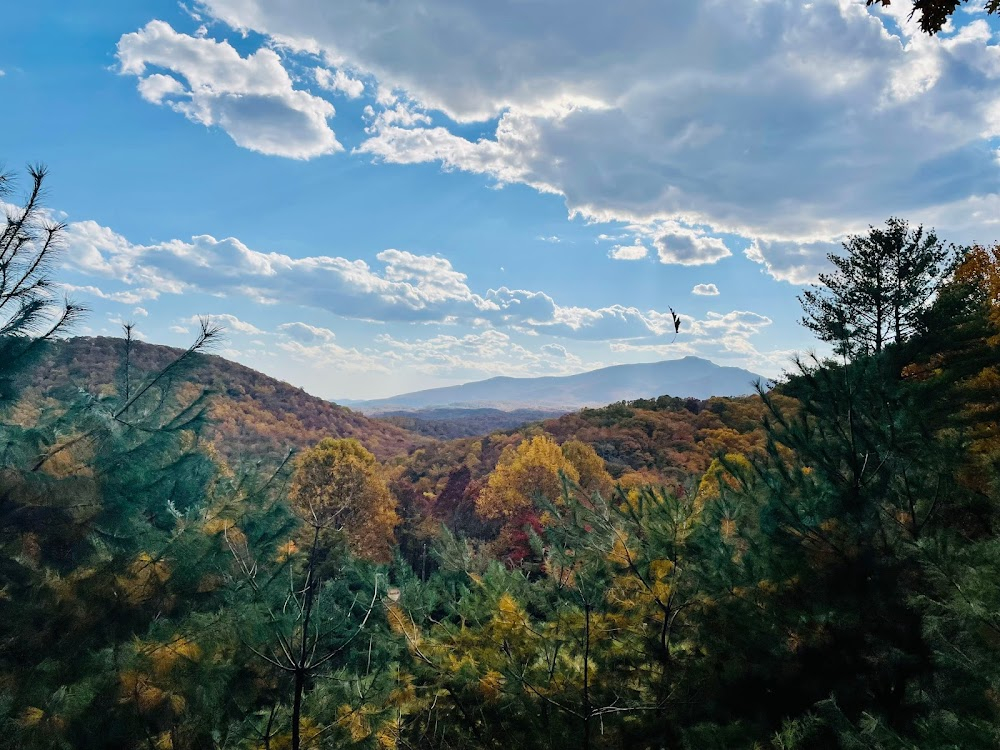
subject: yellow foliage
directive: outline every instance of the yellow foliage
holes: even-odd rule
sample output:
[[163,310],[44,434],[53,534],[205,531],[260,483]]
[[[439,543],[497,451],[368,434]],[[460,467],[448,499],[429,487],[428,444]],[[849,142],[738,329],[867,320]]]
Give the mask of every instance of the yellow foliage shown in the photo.
[[356,440],[327,438],[298,457],[289,495],[292,504],[307,523],[329,530],[344,529],[348,543],[355,554],[377,561],[388,561],[394,541],[394,529],[401,522],[396,512],[397,503],[380,473],[380,468],[374,456]]
[[750,462],[743,454],[725,454],[724,461],[718,458],[714,459],[700,481],[695,500],[695,507],[699,510],[707,503],[721,498],[721,489],[722,483],[733,489],[739,488],[739,482],[727,466],[732,466],[738,469],[750,469]]
[[776,593],[778,590],[778,586],[774,583],[767,579],[763,579],[758,584],[758,589],[763,593],[769,595]]
[[298,551],[298,547],[294,540],[290,540],[280,546],[277,551],[276,562],[281,563],[285,562],[293,556]]
[[380,748],[387,750],[395,750],[398,746],[398,739],[399,735],[398,728],[394,723],[385,725],[379,729],[376,735],[376,740]]
[[[302,717],[300,721],[300,750],[315,750],[319,748],[319,739],[323,729],[308,717]],[[271,750],[292,750],[292,739],[290,731],[271,738],[269,746]],[[257,748],[263,750],[265,745],[261,744]]]
[[501,695],[504,682],[504,678],[502,674],[495,670],[489,670],[479,681],[479,690],[487,701],[492,702],[496,701]]
[[155,559],[148,553],[142,552],[129,567],[128,576],[117,576],[117,581],[124,594],[127,601],[132,604],[140,604],[150,599],[170,577],[170,569],[166,562],[161,559]]
[[616,532],[612,548],[607,557],[607,561],[623,566],[629,566],[635,559],[635,552],[629,549],[627,545],[628,536],[623,532]]
[[578,470],[573,466],[553,439],[540,435],[521,442],[516,451],[506,447],[497,465],[476,501],[476,510],[482,517],[490,519],[511,519],[530,509],[536,496],[542,496],[554,502],[561,498],[563,490],[560,471],[572,482],[578,482],[580,478]]
[[494,627],[502,636],[506,637],[522,630],[526,623],[526,614],[511,594],[506,592],[498,599],[497,612],[493,618]]
[[168,674],[179,660],[194,662],[200,661],[202,657],[202,649],[197,645],[182,636],[168,643],[157,646],[150,652],[150,658],[154,672],[160,676]]
[[45,716],[45,711],[36,707],[30,706],[25,708],[18,720],[21,725],[25,727],[33,727],[40,723]]
[[67,435],[49,448],[48,455],[52,457],[45,460],[42,469],[46,474],[58,478],[66,478],[71,476],[84,477],[93,477],[92,469],[94,452],[89,440],[80,440],[80,435]]
[[650,562],[650,575],[656,580],[665,580],[673,571],[675,566],[671,560],[663,559],[658,559]]
[[404,636],[411,645],[417,645],[420,641],[420,635],[419,631],[411,619],[403,610],[399,605],[394,602],[386,602],[387,619],[391,630],[397,634]]
[[578,440],[570,440],[562,445],[562,453],[578,473],[581,490],[588,496],[598,493],[603,497],[609,497],[613,488],[613,479],[607,471],[604,460],[598,455],[592,446]]
[[663,603],[669,599],[672,592],[672,587],[669,583],[662,581],[654,581],[651,586],[651,592],[653,597],[660,602]]
[[337,725],[348,730],[352,742],[359,742],[369,737],[372,733],[368,719],[366,714],[370,712],[365,705],[357,710],[346,704],[338,708],[338,714]]
[[229,529],[233,528],[234,524],[232,520],[220,517],[214,517],[206,522],[203,527],[204,532],[208,535],[213,536],[217,534],[221,534]]
[[720,531],[723,537],[727,538],[732,538],[736,533],[737,528],[735,520],[728,517],[722,519],[720,526]]
[[389,704],[398,707],[402,707],[410,703],[416,699],[416,693],[413,676],[400,670],[397,670],[396,677],[396,688],[389,693],[388,700]]
[[125,703],[134,702],[141,714],[151,712],[163,704],[167,697],[165,692],[152,683],[148,676],[135,671],[125,671],[119,677],[121,695],[120,702]]

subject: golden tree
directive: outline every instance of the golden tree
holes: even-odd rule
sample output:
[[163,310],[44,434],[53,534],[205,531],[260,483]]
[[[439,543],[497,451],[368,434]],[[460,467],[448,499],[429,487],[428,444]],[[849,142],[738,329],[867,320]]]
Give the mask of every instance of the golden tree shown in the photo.
[[604,497],[608,497],[614,489],[614,481],[608,472],[604,461],[596,452],[592,446],[579,440],[569,440],[562,445],[562,452],[564,456],[577,471],[579,475],[579,486],[586,496],[592,496],[595,492]]
[[522,442],[516,450],[505,449],[495,469],[491,474],[485,487],[476,502],[477,512],[486,519],[511,519],[531,508],[535,498],[541,496],[554,501],[562,496],[563,490],[561,473],[574,483],[580,480],[580,473],[565,456],[559,446],[549,437],[541,435]]
[[389,558],[394,540],[393,532],[399,520],[396,510],[396,501],[382,477],[375,457],[356,440],[327,438],[300,455],[297,461],[290,491],[292,505],[308,525],[327,533],[331,530],[342,531],[352,552],[368,559],[384,561]]

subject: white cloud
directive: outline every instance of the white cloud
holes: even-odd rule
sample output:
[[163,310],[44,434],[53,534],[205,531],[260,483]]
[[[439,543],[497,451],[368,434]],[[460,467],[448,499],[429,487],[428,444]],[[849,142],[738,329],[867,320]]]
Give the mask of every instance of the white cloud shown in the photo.
[[[501,0],[487,4],[437,0],[413,4],[312,0],[203,0],[203,9],[234,28],[262,32],[288,48],[310,52],[375,78],[383,107],[395,105],[393,90],[427,111],[438,110],[459,122],[499,120],[494,134],[472,141],[448,127],[381,121],[359,151],[393,163],[433,162],[562,195],[571,211],[592,220],[652,224],[664,221],[767,240],[812,242],[855,232],[892,214],[913,217],[955,201],[996,196],[998,168],[982,152],[1000,132],[1000,45],[983,20],[968,16],[950,33],[931,38],[918,32],[899,2],[881,11],[893,24],[853,0],[762,0],[734,5],[720,1],[646,3],[624,15],[615,4],[585,0],[572,5]],[[664,237],[656,246],[666,263],[708,263],[730,254],[721,239]]]
[[336,337],[333,331],[325,328],[313,326],[302,322],[290,322],[278,326],[278,330],[287,336],[301,343],[306,344],[327,343],[334,340]]
[[131,313],[133,317],[148,317],[148,310],[142,307],[135,307]]
[[731,256],[731,252],[721,239],[705,236],[693,231],[678,229],[673,231],[665,232],[657,237],[655,243],[660,261],[665,264],[700,265],[715,263],[724,258]]
[[841,243],[824,241],[804,242],[759,239],[754,241],[744,253],[747,258],[763,265],[768,273],[776,279],[800,285],[817,282],[819,272],[827,269],[829,265],[827,255],[838,254],[842,248]]
[[688,332],[697,337],[712,336],[716,337],[739,336],[750,336],[762,332],[760,331],[774,323],[770,318],[751,311],[737,311],[722,314],[714,312],[708,312],[705,319],[692,321],[688,327]]
[[703,284],[705,283],[699,283],[694,286],[692,290],[692,294],[703,296],[715,296],[719,295],[719,291],[716,285],[713,283]]
[[559,345],[543,345],[538,352],[516,343],[506,332],[488,330],[457,337],[445,334],[414,340],[404,340],[381,334],[376,340],[378,344],[419,372],[455,380],[467,380],[500,375],[531,376],[542,374],[557,375],[568,374],[601,365],[594,364],[584,368],[580,359]]
[[191,330],[187,327],[179,325],[172,325],[168,328],[171,332],[181,334],[189,334]]
[[561,359],[566,359],[573,356],[565,347],[559,344],[545,344],[539,350],[550,356]]
[[[610,350],[617,353],[640,353],[644,355],[671,358],[687,355],[694,355],[709,358],[721,364],[728,364],[742,367],[770,376],[776,375],[789,364],[793,352],[789,350],[762,352],[757,349],[752,340],[773,323],[770,318],[751,311],[734,310],[727,313],[708,312],[704,319],[693,319],[681,313],[680,339],[668,343],[652,343],[619,341],[610,343]],[[666,325],[672,321],[663,320],[661,324]]]
[[314,75],[317,83],[321,88],[343,94],[351,99],[359,98],[365,91],[364,83],[360,80],[354,79],[341,70],[333,72],[324,68],[315,68]]
[[153,289],[138,289],[116,292],[106,292],[93,285],[75,285],[63,283],[59,286],[68,294],[85,294],[109,301],[132,305],[143,301],[158,298],[158,293]]
[[199,325],[201,321],[206,320],[212,324],[219,325],[223,327],[226,332],[234,332],[242,334],[259,334],[264,333],[261,329],[230,314],[210,314],[194,315],[178,322],[190,325]]
[[[241,147],[271,155],[306,159],[343,150],[327,121],[335,114],[333,106],[324,99],[295,88],[275,50],[263,48],[244,58],[228,42],[180,34],[163,21],[152,21],[139,31],[123,35],[119,41],[117,54],[121,73],[139,77],[139,90],[144,99],[155,104],[166,104],[192,121],[207,126],[220,126]],[[150,67],[166,70],[175,75],[148,72]]]
[[359,351],[355,348],[346,348],[329,341],[312,343],[286,339],[278,342],[275,346],[294,359],[311,367],[328,368],[334,367],[340,372],[369,374],[374,373],[388,373],[389,369],[381,357]]
[[[615,305],[595,309],[561,305],[544,292],[502,287],[477,294],[469,287],[466,275],[454,268],[448,259],[387,248],[376,256],[381,268],[373,268],[365,261],[325,256],[297,258],[274,252],[254,251],[235,238],[218,239],[204,234],[188,241],[172,240],[152,245],[137,245],[92,221],[70,224],[66,232],[66,264],[75,271],[117,280],[141,289],[155,289],[169,295],[197,291],[222,296],[233,295],[263,303],[285,303],[322,309],[343,317],[373,321],[459,323],[467,325],[506,327],[523,332],[577,339],[630,339],[663,334],[662,313]],[[233,330],[249,332],[231,322]]]
[[645,258],[648,254],[648,250],[640,241],[632,245],[615,245],[608,253],[609,257],[616,260],[637,260]]

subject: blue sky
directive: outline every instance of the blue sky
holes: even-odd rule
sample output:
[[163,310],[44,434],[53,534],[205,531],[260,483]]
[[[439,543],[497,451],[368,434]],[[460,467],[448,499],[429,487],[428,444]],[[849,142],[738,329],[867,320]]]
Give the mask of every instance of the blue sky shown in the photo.
[[[567,374],[605,365],[697,355],[774,376],[815,342],[799,325],[798,295],[845,237],[895,214],[936,228],[942,237],[962,243],[1000,240],[1000,41],[996,19],[963,10],[941,36],[928,39],[906,20],[906,2],[875,13],[856,0],[766,0],[747,4],[638,0],[625,14],[618,5],[589,0],[524,2],[259,0],[39,2],[5,8],[5,28],[18,30],[0,50],[0,89],[8,108],[0,129],[7,168],[43,160],[51,168],[49,207],[69,224],[60,281],[93,311],[77,333],[117,335],[122,320],[134,320],[146,340],[179,346],[190,342],[198,315],[211,315],[228,329],[222,354],[329,398],[368,398],[499,375]],[[670,306],[685,320],[675,340]]]

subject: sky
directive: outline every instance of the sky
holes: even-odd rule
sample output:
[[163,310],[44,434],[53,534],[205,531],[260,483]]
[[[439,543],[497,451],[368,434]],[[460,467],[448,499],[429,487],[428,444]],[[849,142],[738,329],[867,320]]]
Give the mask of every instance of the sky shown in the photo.
[[[492,377],[570,374],[613,364],[699,356],[773,377],[818,344],[801,324],[798,297],[848,237],[897,215],[962,244],[1000,241],[1000,23],[965,5],[939,37],[927,37],[907,18],[908,2],[868,10],[861,0],[630,0],[627,4],[593,0],[281,0],[89,0],[32,0],[4,8],[5,42],[0,49],[0,161],[22,176],[27,162],[49,166],[47,206],[67,226],[57,278],[66,294],[91,309],[77,335],[117,335],[126,321],[147,341],[185,347],[205,315],[227,329],[218,353],[330,399],[363,399]],[[670,308],[683,319],[675,336]]]

